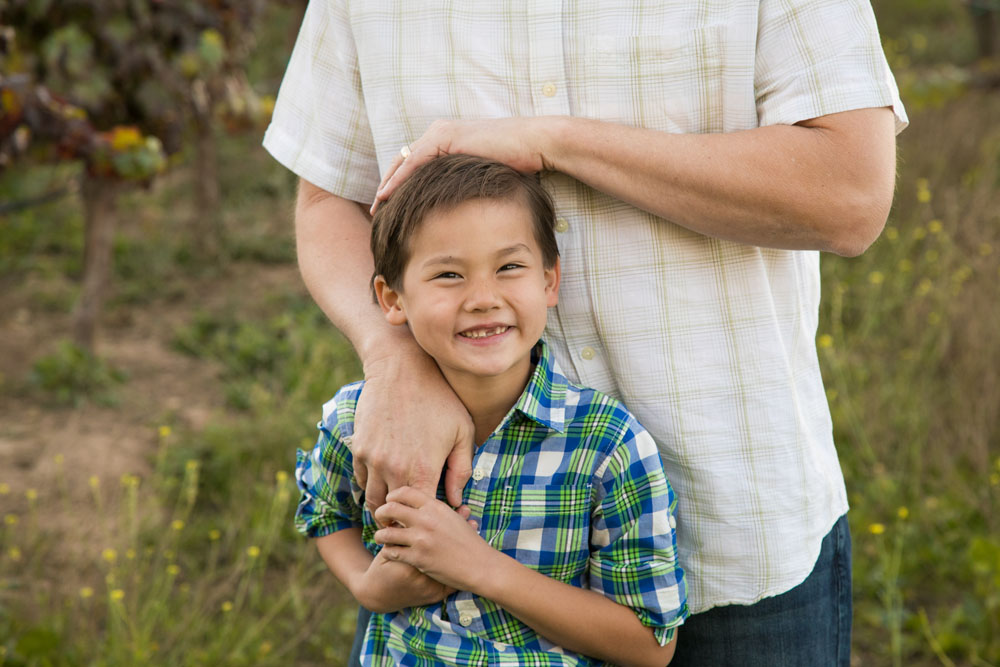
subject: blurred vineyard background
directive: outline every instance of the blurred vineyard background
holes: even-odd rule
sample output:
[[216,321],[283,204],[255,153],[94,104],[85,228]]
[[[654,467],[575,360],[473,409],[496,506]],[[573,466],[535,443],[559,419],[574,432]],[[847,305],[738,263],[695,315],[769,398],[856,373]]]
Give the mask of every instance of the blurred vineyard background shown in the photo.
[[[296,495],[290,475],[295,447],[311,444],[320,404],[338,387],[361,373],[352,352],[308,298],[295,269],[291,217],[296,181],[259,147],[305,1],[0,0],[0,536],[0,665],[342,665],[353,633],[354,607],[290,523]],[[851,501],[855,554],[855,665],[1000,665],[1000,395],[1000,5],[997,0],[876,0],[875,9],[912,124],[899,139],[899,178],[895,205],[882,238],[859,259],[823,258],[823,313],[817,340]]]

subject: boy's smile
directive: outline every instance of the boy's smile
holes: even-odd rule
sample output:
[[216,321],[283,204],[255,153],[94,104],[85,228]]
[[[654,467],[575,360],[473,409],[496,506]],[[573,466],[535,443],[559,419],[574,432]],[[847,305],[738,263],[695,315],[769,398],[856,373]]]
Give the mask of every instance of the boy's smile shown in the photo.
[[418,344],[436,360],[447,380],[470,409],[484,393],[507,402],[505,413],[523,390],[531,369],[530,352],[544,330],[548,307],[556,305],[559,276],[558,264],[546,270],[534,233],[530,210],[518,199],[509,200],[473,199],[452,209],[427,215],[410,240],[408,261],[402,277],[402,289],[397,292],[376,281],[376,288],[388,320],[395,324],[407,323]]

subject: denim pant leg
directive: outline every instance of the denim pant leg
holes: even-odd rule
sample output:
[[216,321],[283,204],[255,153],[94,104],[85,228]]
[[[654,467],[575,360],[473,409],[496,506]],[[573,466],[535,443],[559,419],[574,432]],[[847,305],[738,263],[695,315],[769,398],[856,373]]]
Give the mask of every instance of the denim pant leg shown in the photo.
[[802,584],[785,593],[748,606],[734,605],[714,608],[692,616],[679,628],[677,649],[670,667],[849,667],[852,611],[851,588],[851,542],[846,516],[838,520],[823,541],[820,554],[813,571]]
[[373,613],[359,605],[356,629],[352,644],[350,656],[347,663],[351,667],[357,667],[360,663],[360,658],[364,643],[364,639],[367,627],[372,614]]

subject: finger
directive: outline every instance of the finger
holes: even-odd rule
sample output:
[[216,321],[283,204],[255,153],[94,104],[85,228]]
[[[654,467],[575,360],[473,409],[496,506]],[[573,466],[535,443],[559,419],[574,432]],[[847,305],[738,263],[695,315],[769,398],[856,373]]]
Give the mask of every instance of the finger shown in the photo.
[[478,523],[475,519],[468,519],[467,522],[473,529],[474,530],[478,533],[479,528],[479,524]]
[[383,178],[376,195],[376,201],[385,201],[399,185],[403,182],[418,168],[436,157],[448,153],[443,148],[435,143],[420,145],[424,142],[418,141],[411,145],[411,152],[409,157],[402,161],[394,168],[387,171]]
[[418,516],[419,510],[405,504],[394,501],[389,501],[375,511],[374,516],[381,526],[392,526],[396,524],[404,528],[415,525]]
[[374,514],[376,510],[384,504],[388,488],[384,480],[375,475],[369,475],[365,487],[365,502],[371,512]]
[[471,464],[473,452],[472,439],[471,434],[467,438],[460,434],[460,440],[449,455],[446,461],[445,480],[445,491],[447,500],[453,507],[462,504],[463,489],[473,473]]
[[410,486],[402,486],[391,491],[386,496],[386,502],[397,503],[418,509],[435,500],[431,495],[417,488]]
[[471,514],[471,509],[466,505],[462,505],[456,508],[456,512],[464,519],[468,520]]
[[399,527],[386,527],[380,529],[374,533],[373,540],[379,544],[401,546],[411,546],[411,533],[407,529]]
[[389,167],[381,180],[377,189],[376,196],[370,209],[370,215],[374,215],[380,203],[385,200],[388,196],[387,194],[383,196],[382,190],[386,182],[396,171],[399,167],[406,160],[401,154],[397,154],[393,159]]

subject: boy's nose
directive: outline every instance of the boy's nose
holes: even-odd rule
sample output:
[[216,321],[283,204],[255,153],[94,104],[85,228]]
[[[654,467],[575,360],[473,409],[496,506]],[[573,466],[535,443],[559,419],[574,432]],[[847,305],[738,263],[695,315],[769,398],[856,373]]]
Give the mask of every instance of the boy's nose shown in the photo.
[[480,280],[472,284],[466,297],[465,304],[466,309],[473,311],[478,311],[487,310],[498,307],[501,302],[496,286],[492,281],[486,280]]

